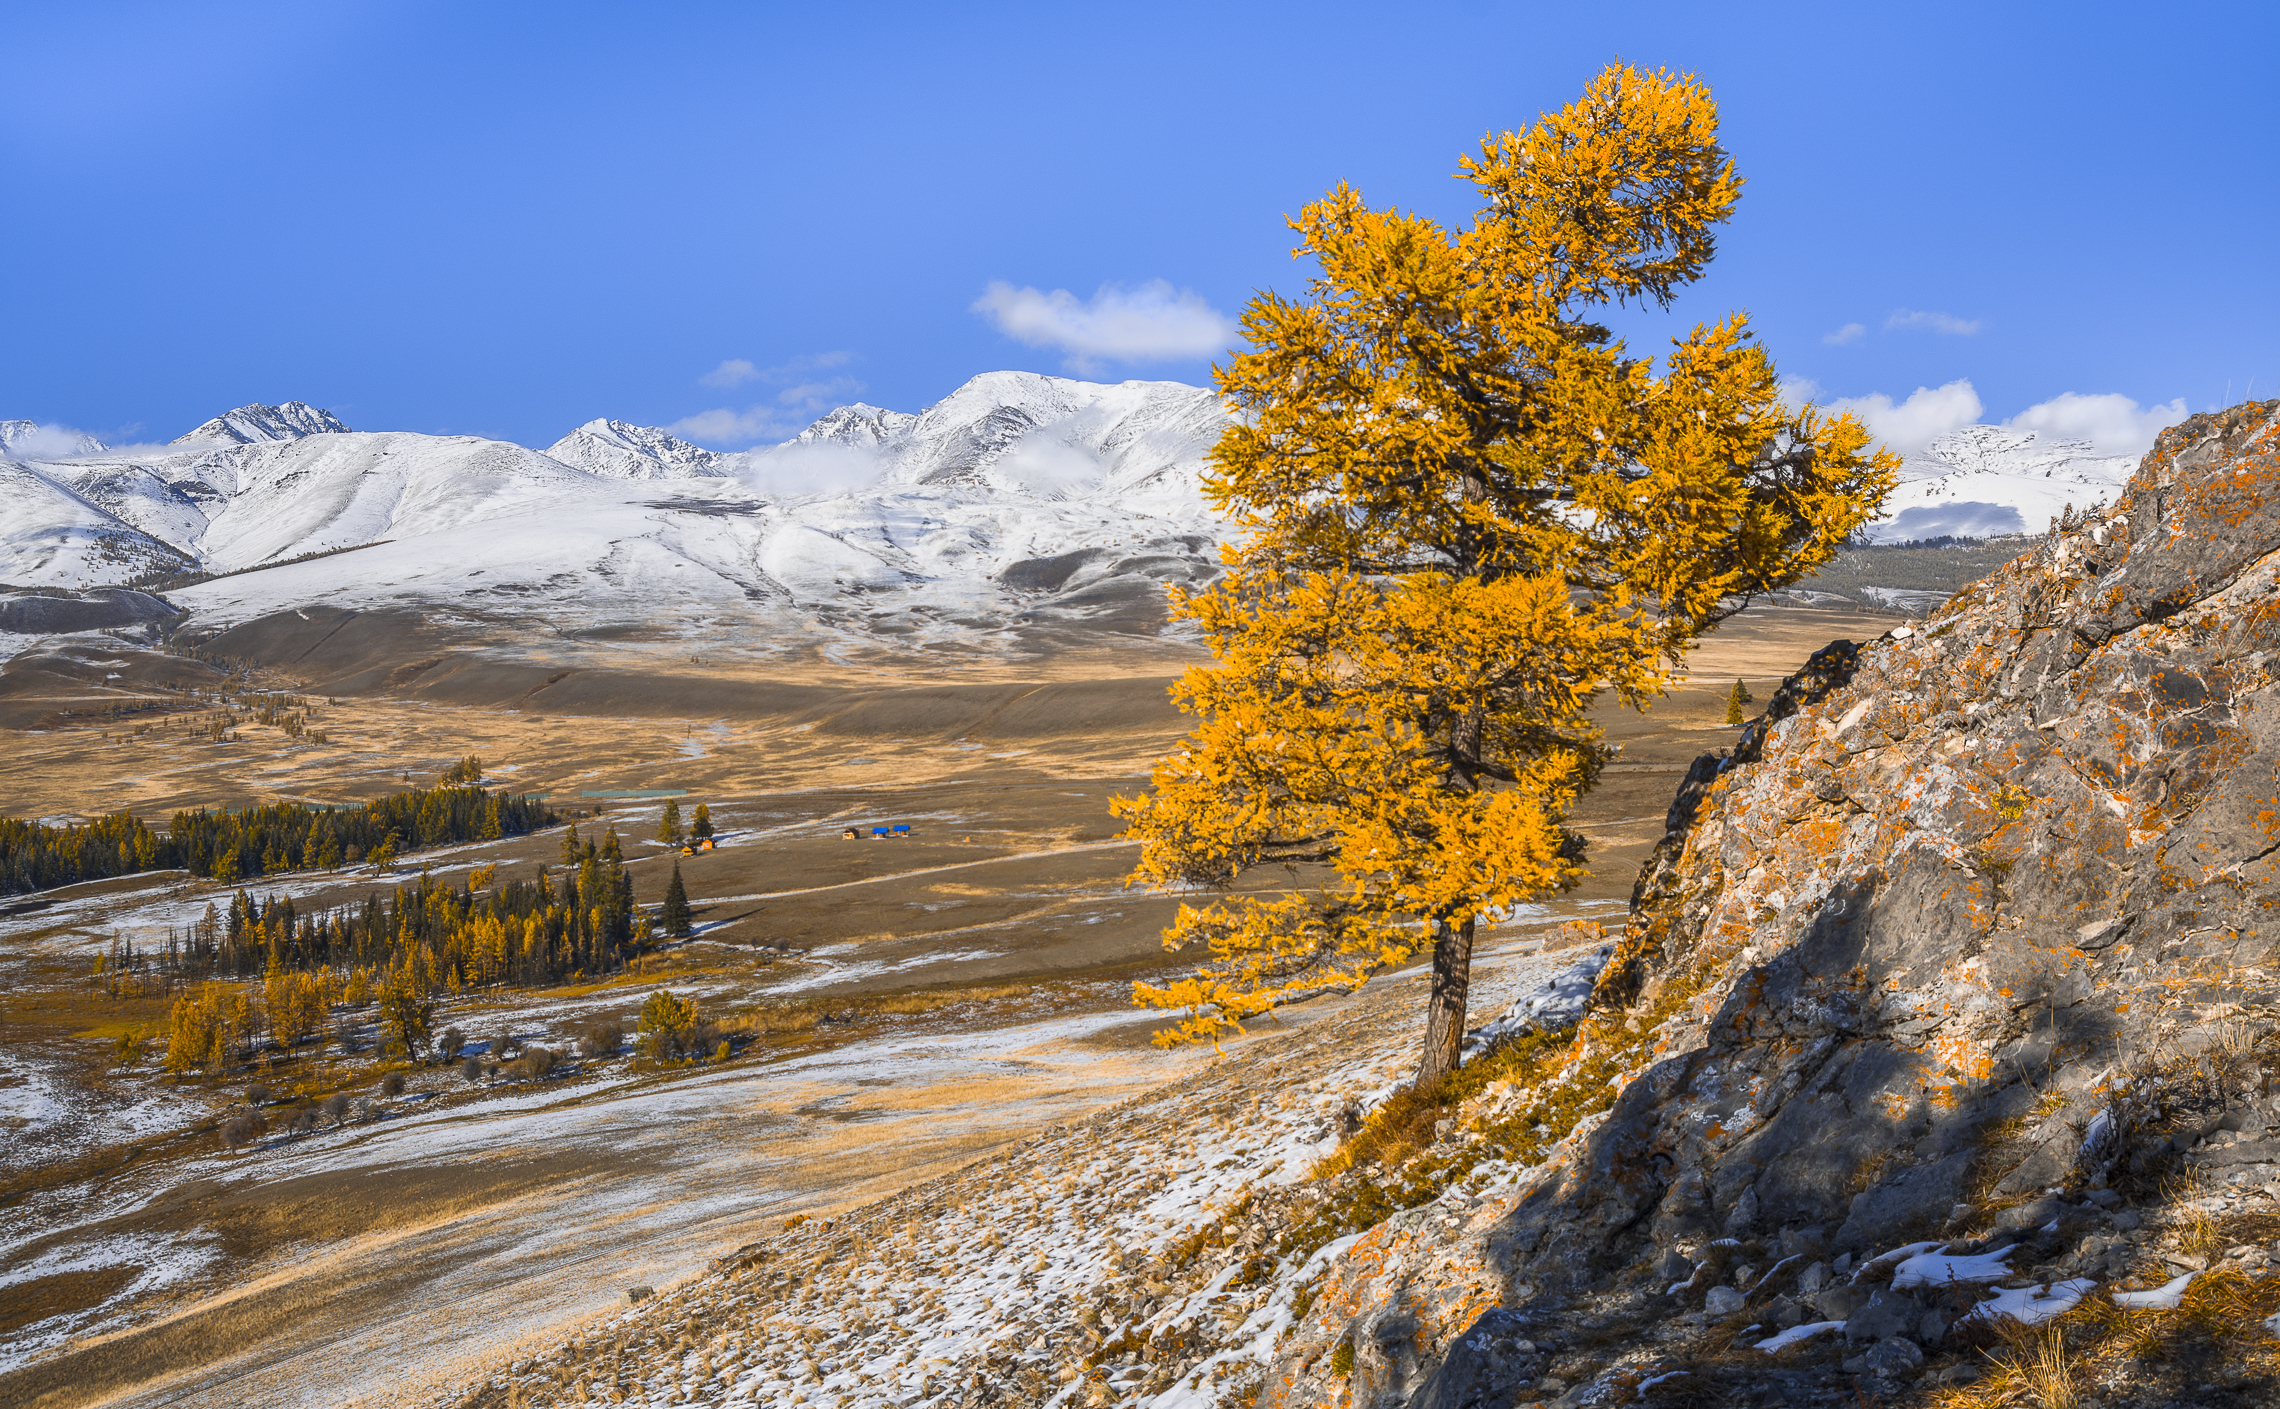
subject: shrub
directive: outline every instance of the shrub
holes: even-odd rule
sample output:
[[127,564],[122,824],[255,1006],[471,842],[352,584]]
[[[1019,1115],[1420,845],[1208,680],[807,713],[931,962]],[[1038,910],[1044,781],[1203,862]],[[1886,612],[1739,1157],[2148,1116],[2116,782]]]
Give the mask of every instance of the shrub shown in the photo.
[[438,1040],[437,1046],[440,1054],[446,1062],[456,1060],[466,1043],[466,1037],[455,1027],[447,1027]]
[[383,1095],[391,1097],[401,1095],[405,1089],[406,1082],[402,1072],[391,1071],[384,1076],[379,1087]]
[[336,1126],[343,1123],[351,1107],[351,1098],[344,1093],[335,1093],[324,1101],[322,1105],[323,1114]]
[[267,1105],[271,1099],[272,1091],[264,1084],[256,1083],[247,1089],[245,1099],[249,1106],[257,1108]]
[[541,1046],[529,1046],[517,1064],[518,1074],[528,1079],[539,1080],[549,1076],[558,1059],[556,1052]]
[[692,1039],[698,1039],[699,1029],[698,1012],[694,999],[681,999],[661,988],[647,998],[639,1014],[638,1025],[645,1053],[656,1060],[676,1056],[691,1049]]
[[614,1056],[624,1041],[623,1026],[614,1021],[598,1021],[589,1025],[580,1040],[583,1055],[590,1059],[601,1059]]
[[221,1131],[224,1140],[231,1148],[236,1149],[251,1143],[267,1133],[267,1122],[257,1110],[247,1110],[231,1116],[222,1124]]
[[469,1055],[460,1066],[460,1073],[464,1080],[471,1084],[479,1082],[483,1074],[483,1065],[479,1058]]
[[305,1135],[314,1131],[320,1121],[316,1107],[305,1105],[293,1110],[287,1121],[287,1130],[295,1136]]

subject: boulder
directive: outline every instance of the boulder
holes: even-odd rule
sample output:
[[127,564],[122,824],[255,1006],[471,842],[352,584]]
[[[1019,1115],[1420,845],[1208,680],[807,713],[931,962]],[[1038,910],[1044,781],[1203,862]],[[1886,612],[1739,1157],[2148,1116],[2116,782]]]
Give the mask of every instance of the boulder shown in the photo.
[[1921,1368],[1924,1362],[1924,1354],[1918,1346],[1904,1338],[1896,1337],[1879,1342],[1865,1354],[1865,1367],[1868,1373],[1884,1379],[1893,1380],[1912,1378]]
[[1873,1290],[1845,1319],[1844,1334],[1847,1343],[1879,1340],[1915,1333],[1926,1309],[1910,1295],[1885,1288]]
[[2062,1217],[2065,1205],[2057,1195],[2045,1195],[2000,1211],[1993,1222],[1997,1233],[2015,1233],[2037,1230]]
[[1965,1186],[1974,1155],[1961,1152],[1932,1164],[1908,1168],[1852,1198],[1846,1218],[1833,1240],[1838,1247],[1874,1251],[1939,1231]]

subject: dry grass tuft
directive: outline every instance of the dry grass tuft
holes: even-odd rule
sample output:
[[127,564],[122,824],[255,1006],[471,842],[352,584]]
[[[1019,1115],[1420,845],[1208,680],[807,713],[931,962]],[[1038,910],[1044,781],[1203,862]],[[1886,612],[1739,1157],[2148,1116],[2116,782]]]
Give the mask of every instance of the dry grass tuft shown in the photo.
[[[2083,1402],[2084,1388],[2136,1367],[2179,1363],[2202,1368],[2223,1362],[2268,1377],[2280,1370],[2280,1339],[2266,1323],[2280,1311],[2280,1278],[2255,1279],[2234,1267],[2219,1267],[2196,1277],[2174,1310],[2124,1310],[2100,1290],[2058,1320],[2033,1328],[2002,1321],[1985,1329],[1995,1344],[1985,1352],[1992,1366],[1986,1378],[1975,1384],[1936,1390],[1932,1401],[1941,1409],[2074,1409]],[[2262,1224],[2269,1216],[2261,1215],[2218,1229],[2218,1238],[2238,1242],[2251,1221]]]

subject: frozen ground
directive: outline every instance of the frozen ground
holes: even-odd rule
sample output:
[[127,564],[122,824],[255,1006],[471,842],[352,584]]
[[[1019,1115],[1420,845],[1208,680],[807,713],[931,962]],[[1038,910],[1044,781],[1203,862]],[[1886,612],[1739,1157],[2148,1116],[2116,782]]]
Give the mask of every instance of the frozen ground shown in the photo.
[[[1114,1400],[1178,1409],[1244,1401],[1305,1284],[1353,1240],[1343,1238],[1248,1285],[1232,1285],[1235,1264],[1203,1286],[1158,1286],[1135,1271],[1217,1220],[1254,1189],[1296,1181],[1339,1144],[1341,1111],[1381,1100],[1416,1059],[1422,979],[1412,970],[1349,997],[1303,1004],[1216,1063],[1187,1059],[1184,1078],[1080,1124],[1051,1127],[1006,1152],[835,1220],[789,1227],[746,1249],[727,1275],[703,1278],[583,1330],[569,1354],[491,1361],[493,1402],[570,1403],[595,1399],[648,1404],[883,1406],[919,1403],[973,1382],[1018,1386],[1020,1397],[1081,1404],[1091,1382],[1067,1372],[1087,1345],[1144,1340],[1219,1346],[1174,1384],[1142,1383],[1146,1369],[1111,1368],[1103,1387]],[[1554,983],[1576,960],[1509,933],[1486,944],[1475,968],[1475,1002],[1487,1013]],[[432,1402],[483,1386],[468,1360],[425,1397],[374,1393],[362,1405]],[[1476,1200],[1512,1173],[1485,1169],[1450,1197]]]

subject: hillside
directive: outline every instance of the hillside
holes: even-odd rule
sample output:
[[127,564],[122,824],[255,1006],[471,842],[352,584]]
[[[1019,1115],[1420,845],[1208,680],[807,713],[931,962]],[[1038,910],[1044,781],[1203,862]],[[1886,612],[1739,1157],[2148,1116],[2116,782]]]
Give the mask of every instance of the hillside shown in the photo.
[[[2110,1405],[2271,1403],[2280,1308],[2280,1101],[2280,983],[2273,976],[2280,784],[2270,602],[2280,581],[2280,401],[2171,427],[2108,510],[2009,563],[1930,619],[1816,653],[1727,754],[1706,755],[1686,778],[1579,1026],[1482,1052],[1420,1118],[1360,1117],[1389,1096],[1415,1010],[1365,1004],[1244,1054],[1174,1092],[1042,1137],[1020,1152],[858,1215],[744,1248],[707,1277],[480,1383],[464,1402],[904,1403],[1351,1406],[1998,1403],[2049,1390]],[[1357,1122],[1366,1139],[1310,1172]]]

